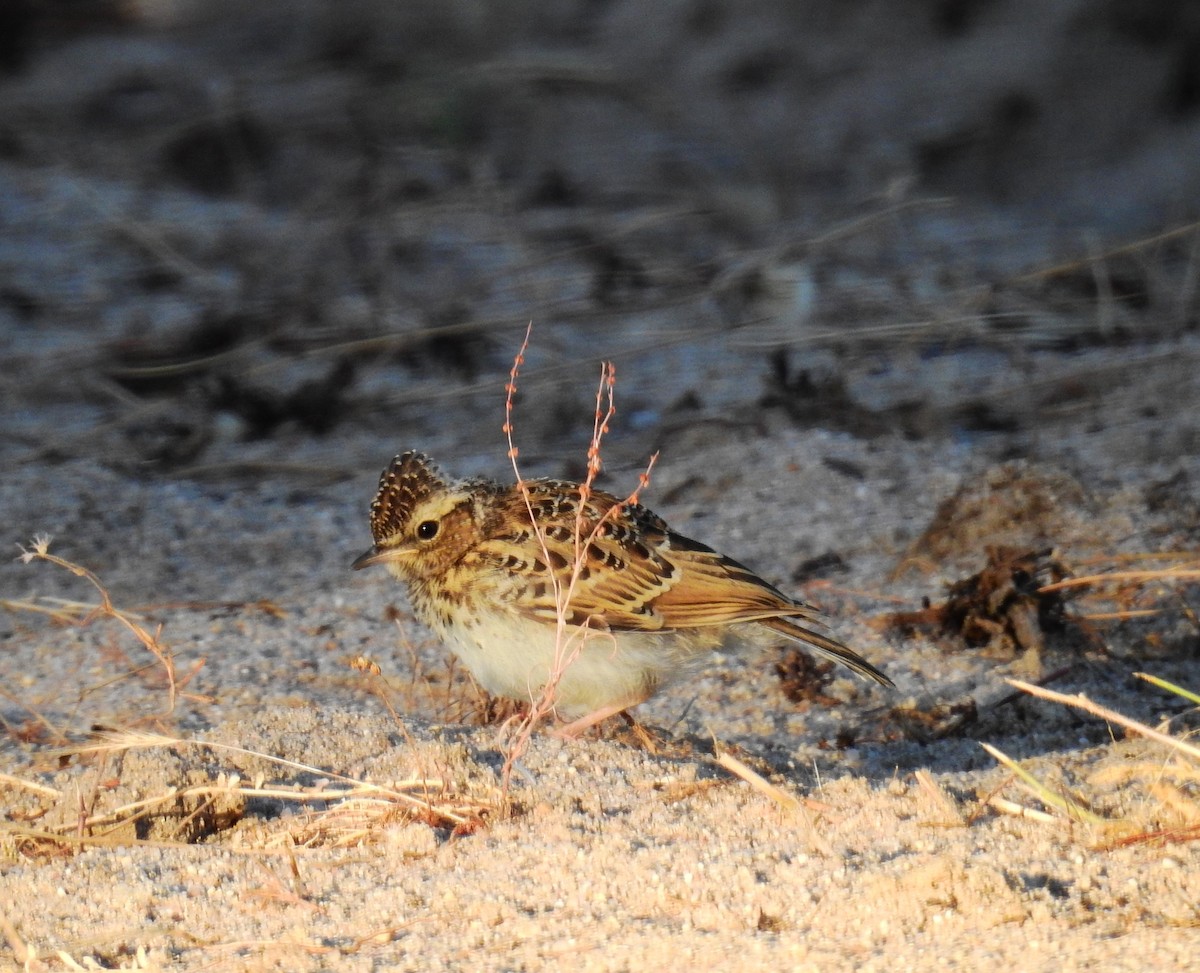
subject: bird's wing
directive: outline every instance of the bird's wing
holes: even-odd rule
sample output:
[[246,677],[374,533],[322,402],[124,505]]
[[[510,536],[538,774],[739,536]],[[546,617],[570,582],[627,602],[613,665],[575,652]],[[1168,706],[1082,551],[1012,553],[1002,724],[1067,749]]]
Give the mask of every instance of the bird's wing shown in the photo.
[[650,631],[715,626],[780,617],[812,617],[816,612],[790,599],[741,564],[675,532],[653,512],[600,491],[591,492],[581,509],[578,485],[562,481],[529,481],[529,506],[542,533],[545,551],[531,530],[524,499],[516,494],[502,522],[506,527],[480,546],[480,553],[514,579],[507,600],[525,614],[552,622],[556,616],[555,597],[546,565],[552,566],[562,593],[570,589],[568,621],[578,625],[589,619],[612,630]]
[[[557,616],[556,595],[549,576],[552,568],[562,598],[569,597],[567,620],[571,624],[589,624],[614,630],[657,631],[665,626],[655,606],[657,598],[677,584],[681,574],[660,544],[670,531],[654,513],[601,491],[591,491],[582,505],[578,485],[567,481],[529,480],[529,509],[520,494],[514,494],[497,530],[478,547],[478,554],[511,581],[504,600],[526,616],[553,623]],[[541,536],[535,536],[528,519],[531,508]]]
[[655,607],[664,619],[664,627],[677,628],[716,626],[785,616],[814,617],[815,611],[789,598],[742,564],[715,551],[707,546],[671,531],[667,538],[668,555],[679,576],[679,581],[656,600]]

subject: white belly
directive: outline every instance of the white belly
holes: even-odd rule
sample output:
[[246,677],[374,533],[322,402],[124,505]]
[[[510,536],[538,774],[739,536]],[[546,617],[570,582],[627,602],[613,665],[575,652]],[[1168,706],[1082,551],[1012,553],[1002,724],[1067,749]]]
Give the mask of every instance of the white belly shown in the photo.
[[645,700],[662,685],[700,666],[710,658],[709,651],[721,639],[716,631],[699,638],[695,633],[612,633],[567,627],[561,637],[556,626],[512,614],[494,615],[454,629],[435,628],[489,694],[530,701],[539,697],[553,670],[562,670],[556,692],[558,714],[570,718],[586,715],[608,706],[631,707]]

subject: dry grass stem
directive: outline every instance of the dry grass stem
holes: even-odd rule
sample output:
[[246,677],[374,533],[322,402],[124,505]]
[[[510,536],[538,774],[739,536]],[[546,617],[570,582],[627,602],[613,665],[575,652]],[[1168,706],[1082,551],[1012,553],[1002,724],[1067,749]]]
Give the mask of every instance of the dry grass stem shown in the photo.
[[1038,589],[1042,594],[1065,589],[1108,583],[1141,583],[1164,580],[1187,581],[1200,581],[1200,569],[1173,567],[1162,569],[1121,571],[1073,577],[1054,582],[1043,586]]
[[1200,221],[1194,221],[1174,228],[1107,249],[1101,252],[1090,254],[1086,257],[1048,266],[1011,278],[1010,283],[1042,280],[1072,274],[1088,268],[1096,260],[1110,260],[1114,257],[1137,252],[1165,242],[1191,235],[1200,229]]
[[1016,688],[1033,696],[1076,708],[1121,726],[1135,733],[1182,753],[1195,760],[1200,760],[1200,749],[1180,738],[1161,732],[1122,714],[1092,701],[1082,694],[1069,695],[1061,693],[1015,679],[1008,679],[1007,681]]
[[1075,616],[1078,620],[1097,621],[1123,621],[1135,618],[1156,616],[1162,613],[1161,609],[1126,610],[1103,612],[1094,612],[1082,613]]
[[[50,596],[39,596],[32,600],[0,600],[0,607],[16,612],[42,614],[62,624],[74,624],[95,616],[104,610],[103,603],[84,602]],[[127,624],[139,621],[141,616],[130,611],[113,609],[113,616],[120,616]]]
[[965,822],[959,808],[934,779],[927,769],[921,768],[915,772],[914,778],[920,790],[927,795],[933,805],[944,818],[939,822],[930,822],[931,825],[951,827],[964,827]]
[[[196,674],[204,664],[205,659],[198,659],[183,678],[178,676],[172,651],[161,640],[161,627],[152,635],[133,614],[119,610],[113,605],[109,593],[96,574],[86,568],[49,552],[50,536],[36,535],[28,548],[22,548],[21,561],[28,564],[36,560],[46,561],[88,581],[100,595],[100,603],[94,606],[85,606],[77,602],[59,602],[55,617],[61,621],[72,621],[84,626],[96,618],[110,618],[124,626],[153,657],[164,672],[168,695],[167,709],[157,716],[164,717],[174,712],[181,690]],[[190,699],[197,701],[208,701],[206,697],[190,694],[184,694]],[[81,614],[84,607],[88,608],[86,614]]]
[[1027,807],[997,795],[992,795],[986,803],[1002,813],[1012,816],[1026,818],[1044,823],[1052,823],[1057,819],[1052,815],[1046,812]]
[[715,762],[725,770],[745,781],[754,789],[768,798],[785,811],[796,812],[804,819],[806,837],[813,852],[825,857],[832,857],[834,853],[832,847],[817,830],[815,820],[809,815],[810,808],[823,816],[828,810],[827,806],[819,803],[796,798],[767,780],[732,754],[718,749]]
[[[1092,589],[1086,594],[1101,601],[1116,602],[1116,608],[1079,613],[1075,618],[1091,621],[1122,621],[1158,615],[1165,610],[1182,610],[1185,616],[1200,627],[1195,611],[1183,601],[1181,585],[1193,584],[1200,579],[1199,559],[1196,551],[1167,551],[1163,552],[1140,552],[1090,559],[1090,563],[1143,563],[1149,561],[1178,562],[1167,567],[1102,571],[1061,578],[1037,588],[1040,595],[1079,589]],[[1136,603],[1165,598],[1173,598],[1177,603],[1170,607],[1142,607]]]
[[36,950],[24,942],[16,927],[4,912],[0,910],[0,929],[3,933],[9,947],[17,961],[23,963],[25,969],[36,969],[37,955]]
[[1045,805],[1056,808],[1073,819],[1097,826],[1104,826],[1107,820],[1093,813],[1077,801],[1045,785],[1016,761],[988,743],[980,743],[987,753],[1012,772],[1031,793]]
[[798,810],[803,807],[800,800],[770,782],[728,751],[722,751],[717,754],[715,761],[717,765],[748,783],[752,787],[786,810]]
[[36,793],[55,798],[62,797],[62,792],[57,789],[35,782],[26,780],[0,771],[0,783],[13,787],[21,788]]

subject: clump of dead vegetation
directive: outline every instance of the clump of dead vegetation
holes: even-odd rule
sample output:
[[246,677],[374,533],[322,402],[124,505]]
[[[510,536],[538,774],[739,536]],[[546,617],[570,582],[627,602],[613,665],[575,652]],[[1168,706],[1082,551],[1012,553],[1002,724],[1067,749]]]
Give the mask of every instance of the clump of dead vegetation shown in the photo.
[[[1110,655],[1102,626],[1173,617],[1183,617],[1200,637],[1200,618],[1188,599],[1188,586],[1200,579],[1200,560],[1193,551],[1132,554],[1077,563],[1100,569],[1076,572],[1054,549],[1031,550],[995,545],[986,547],[985,568],[947,585],[945,599],[917,610],[889,613],[875,623],[882,632],[907,639],[919,632],[934,638],[946,653],[974,649],[1007,668],[1007,672],[1046,684],[1067,676],[1081,658]],[[977,720],[981,706],[972,698],[923,706],[905,704],[892,709],[891,718],[908,736],[928,741],[958,733]],[[1163,648],[1162,632],[1147,631],[1142,642],[1151,655]],[[1067,650],[1064,666],[1049,670],[1045,664],[1050,649]],[[990,707],[1011,702],[1016,697],[1008,694]],[[1129,567],[1130,563],[1156,563],[1168,566]]]
[[917,611],[892,613],[884,621],[887,630],[904,635],[920,629],[969,646],[983,648],[989,657],[1008,662],[1020,656],[1023,670],[1040,674],[1047,634],[1064,631],[1070,621],[1063,589],[1055,585],[1069,576],[1070,570],[1048,549],[1029,551],[999,545],[986,547],[987,565],[980,571],[950,584],[945,600]]

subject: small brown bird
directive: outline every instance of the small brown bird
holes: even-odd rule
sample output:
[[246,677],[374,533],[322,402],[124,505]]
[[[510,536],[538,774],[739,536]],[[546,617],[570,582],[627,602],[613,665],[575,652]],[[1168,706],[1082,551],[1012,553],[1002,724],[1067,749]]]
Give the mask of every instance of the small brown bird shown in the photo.
[[518,485],[504,486],[485,479],[447,480],[426,456],[410,451],[396,457],[384,472],[370,512],[374,546],[352,563],[355,570],[380,563],[407,585],[415,614],[446,642],[489,693],[518,700],[537,699],[555,668],[562,671],[554,693],[558,713],[576,720],[564,732],[572,734],[648,699],[664,684],[699,665],[730,636],[744,642],[768,641],[773,633],[795,640],[886,686],[894,685],[887,676],[841,643],[799,625],[817,617],[816,609],[790,598],[743,565],[677,533],[652,511],[599,490],[582,491],[580,483],[551,479],[525,480],[529,500]]

